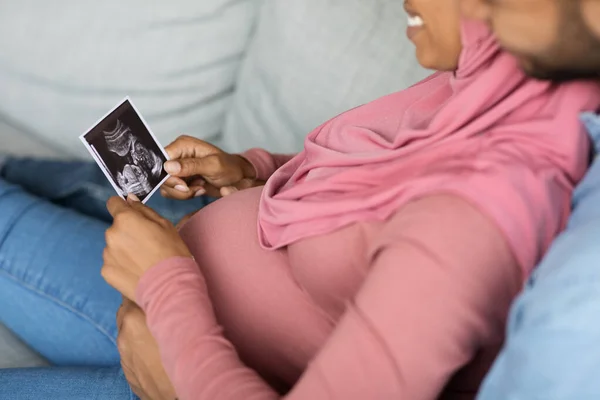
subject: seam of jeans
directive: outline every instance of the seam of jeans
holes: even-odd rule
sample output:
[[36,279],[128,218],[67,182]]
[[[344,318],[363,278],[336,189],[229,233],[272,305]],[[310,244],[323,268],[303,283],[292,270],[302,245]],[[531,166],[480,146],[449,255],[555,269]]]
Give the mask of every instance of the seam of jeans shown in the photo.
[[0,273],[6,276],[14,282],[15,282],[22,287],[40,296],[49,300],[57,305],[81,318],[89,323],[96,329],[105,336],[116,346],[116,339],[108,331],[98,324],[90,317],[81,311],[55,297],[51,296],[40,289],[16,277],[4,269],[0,269]]
[[[5,242],[6,239],[14,227],[16,221],[39,204],[35,201],[25,205],[23,209],[19,210],[19,213],[14,213],[5,224],[9,227],[5,230],[0,232],[0,245]],[[20,194],[22,189],[17,186],[13,184],[8,184],[12,186],[8,191],[3,193],[0,197],[9,194],[15,193]]]

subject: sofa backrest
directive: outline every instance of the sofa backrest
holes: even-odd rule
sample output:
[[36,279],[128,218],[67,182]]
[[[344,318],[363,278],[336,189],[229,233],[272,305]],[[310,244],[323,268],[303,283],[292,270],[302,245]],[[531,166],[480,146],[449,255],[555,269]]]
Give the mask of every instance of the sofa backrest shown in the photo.
[[23,132],[46,138],[73,156],[89,157],[77,137],[125,96],[129,94],[161,141],[166,144],[181,133],[188,133],[210,140],[218,140],[230,105],[238,70],[254,26],[259,0],[108,0],[96,1],[56,0],[50,1],[21,0],[5,2],[0,7],[0,118]]
[[395,0],[265,0],[259,19],[258,28],[241,71],[233,106],[228,118],[224,136],[227,148],[236,150],[256,146],[283,152],[300,151],[304,136],[316,126],[339,113],[356,106],[409,86],[429,74],[416,63],[413,46],[406,37],[406,15],[403,9],[403,2]]
[[[191,134],[233,151],[259,146],[275,151],[298,151],[306,134],[317,125],[341,111],[403,88],[428,74],[415,61],[413,47],[405,37],[405,15],[398,0],[171,0],[106,0],[98,2],[21,0],[2,7],[0,14],[0,123],[7,123],[24,134],[42,138],[40,147],[50,143],[67,155],[89,158],[77,137],[126,95],[130,95],[162,143],[166,144],[182,133]],[[46,154],[35,150],[32,154]]]

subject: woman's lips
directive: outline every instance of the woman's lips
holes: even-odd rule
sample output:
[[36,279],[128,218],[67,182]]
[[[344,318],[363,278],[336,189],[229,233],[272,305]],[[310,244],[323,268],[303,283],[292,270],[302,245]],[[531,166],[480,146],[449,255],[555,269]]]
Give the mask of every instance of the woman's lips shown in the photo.
[[423,28],[424,22],[422,18],[415,12],[411,9],[409,5],[405,4],[405,9],[408,16],[407,27],[407,35],[410,40]]

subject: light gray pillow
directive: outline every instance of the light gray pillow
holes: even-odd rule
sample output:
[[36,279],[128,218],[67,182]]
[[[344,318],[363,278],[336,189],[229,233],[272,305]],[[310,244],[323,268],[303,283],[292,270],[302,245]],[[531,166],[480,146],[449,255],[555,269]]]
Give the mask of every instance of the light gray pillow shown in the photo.
[[411,85],[429,74],[417,64],[413,46],[406,37],[406,15],[403,9],[403,2],[394,0],[265,0],[260,17],[259,26],[242,69],[232,111],[228,117],[225,133],[227,148],[238,150],[257,145],[272,150],[284,152],[298,151],[306,134],[321,123],[343,111]]
[[0,322],[0,369],[5,368],[12,368],[33,367],[44,366],[48,365],[47,361],[23,343],[3,325]]
[[185,133],[216,141],[220,139],[226,113],[229,107],[240,64],[256,19],[259,0],[104,0],[98,1],[56,0],[50,1],[21,0],[0,2],[0,119],[20,129],[46,138],[73,155],[88,157],[77,137],[126,95],[130,95],[164,145],[180,134]]

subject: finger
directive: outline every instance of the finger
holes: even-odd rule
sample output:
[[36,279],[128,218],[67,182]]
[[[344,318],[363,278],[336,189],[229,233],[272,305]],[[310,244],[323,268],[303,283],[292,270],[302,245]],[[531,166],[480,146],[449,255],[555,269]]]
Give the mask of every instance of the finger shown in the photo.
[[135,302],[135,291],[138,281],[135,275],[116,266],[111,264],[105,264],[101,270],[101,275],[107,283],[131,301]]
[[140,202],[140,199],[135,194],[131,193],[129,193],[126,199],[129,204]]
[[[112,253],[108,246],[103,250],[103,265],[117,265],[116,260],[112,254]],[[108,239],[108,234],[107,237]]]
[[202,196],[206,194],[206,189],[203,187],[194,187],[190,189],[194,192],[193,197],[198,197]]
[[227,187],[222,187],[220,190],[220,195],[224,197],[239,191],[235,186],[225,186]]
[[161,216],[156,211],[140,202],[131,202],[130,207],[146,218],[153,221],[161,224],[167,221]]
[[182,192],[169,187],[163,185],[160,190],[161,195],[164,197],[173,199],[178,200],[188,200],[197,197],[201,196],[206,195],[213,197],[220,197],[219,189],[214,186],[207,183],[202,179],[195,179],[189,184],[187,192]]
[[202,186],[206,185],[206,181],[200,177],[189,178],[188,185],[189,187],[196,186]]
[[[221,197],[220,190],[220,188],[218,188],[213,185],[209,184],[205,184],[204,186],[196,188],[192,188],[190,189],[196,191],[193,193],[198,193],[198,191],[204,190],[204,194],[202,194],[210,197],[217,198]],[[199,193],[197,196],[201,196]]]
[[247,178],[240,180],[235,186],[237,189],[242,190],[254,187],[256,185],[256,181],[252,179],[248,179]]
[[133,312],[136,312],[138,308],[137,304],[136,304],[125,296],[122,296],[122,301],[121,305],[117,311],[116,318],[117,326],[117,330],[120,332],[123,326],[123,322],[127,315]]
[[221,151],[218,148],[202,140],[186,135],[182,135],[166,147],[165,149],[170,159],[173,160],[185,158],[201,158]]
[[132,307],[132,306],[136,306],[137,308],[136,304],[126,297],[122,297],[122,306],[126,309],[128,309]]
[[170,178],[166,180],[164,184],[160,187],[167,187],[172,188],[185,193],[189,191],[189,188],[187,183],[183,179],[176,177],[170,177]]
[[129,305],[131,302],[130,300],[123,296],[123,299],[121,304],[117,311],[116,316],[116,322],[117,330],[120,332],[122,328],[123,320],[126,314],[129,310]]
[[119,214],[125,211],[130,210],[130,207],[126,201],[120,197],[116,196],[112,196],[107,202],[107,208],[109,212],[113,218],[117,216]]
[[117,332],[121,332],[125,313],[123,305],[121,305],[117,311],[116,316],[116,322]]
[[220,193],[223,197],[229,195],[238,191],[254,187],[259,186],[261,182],[252,179],[244,178],[234,185],[221,188]]
[[188,192],[182,192],[173,188],[165,187],[163,186],[160,190],[160,192],[163,197],[178,200],[187,200],[194,197],[194,192],[192,188],[190,188]]
[[164,166],[166,172],[173,176],[180,177],[190,177],[198,175],[208,177],[222,172],[222,167],[218,155],[211,155],[201,158],[184,158],[176,160],[167,161]]

